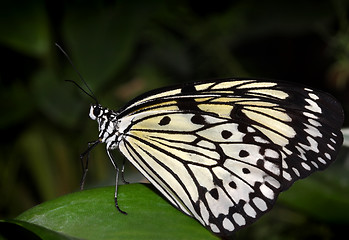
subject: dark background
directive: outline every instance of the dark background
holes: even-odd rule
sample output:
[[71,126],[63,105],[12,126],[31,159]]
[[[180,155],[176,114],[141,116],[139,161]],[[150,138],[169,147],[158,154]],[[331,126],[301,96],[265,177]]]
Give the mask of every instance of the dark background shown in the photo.
[[[74,86],[62,80],[70,79],[82,84],[69,62],[53,43],[58,42],[68,54],[100,102],[105,106],[116,110],[134,97],[148,90],[163,86],[197,80],[232,77],[270,78],[286,80],[305,84],[332,93],[342,104],[344,111],[348,112],[349,48],[348,1],[342,0],[284,1],[266,0],[200,2],[190,1],[109,1],[85,1],[23,1],[19,4],[12,1],[0,1],[0,51],[1,55],[0,74],[1,134],[0,157],[0,218],[10,218],[39,203],[78,190],[81,173],[79,154],[85,150],[89,141],[96,140],[98,135],[97,124],[88,118],[89,104],[95,102]],[[312,237],[331,239],[342,234],[349,223],[349,164],[343,149],[336,163],[326,171],[311,177],[306,186],[318,189],[320,194],[303,203],[297,194],[307,192],[292,190],[278,201],[277,209],[261,220],[261,226],[253,226],[254,233],[277,238],[281,236],[285,239],[306,239]],[[114,184],[114,172],[102,145],[92,152],[89,173],[86,188]],[[142,179],[131,166],[128,178],[135,182]],[[333,208],[331,217],[321,213],[324,208]],[[247,229],[241,236],[252,236]]]

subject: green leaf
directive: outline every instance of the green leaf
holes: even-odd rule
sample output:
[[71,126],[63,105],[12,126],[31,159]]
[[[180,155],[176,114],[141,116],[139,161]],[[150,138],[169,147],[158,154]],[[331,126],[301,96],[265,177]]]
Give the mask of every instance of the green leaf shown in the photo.
[[5,239],[28,239],[26,240],[33,239],[39,239],[62,240],[77,239],[72,237],[66,236],[57,232],[53,231],[37,225],[22,221],[16,220],[7,220],[9,221],[0,220],[0,240],[2,236]]
[[186,239],[217,239],[215,236],[203,227],[194,219],[187,216],[176,209],[172,206],[158,194],[153,191],[148,185],[138,184],[120,185],[118,191],[118,201],[120,208],[128,213],[128,215],[124,215],[117,211],[114,205],[114,187],[105,187],[82,191],[71,194],[46,202],[31,209],[18,216],[16,219],[38,225],[73,237],[87,239]]

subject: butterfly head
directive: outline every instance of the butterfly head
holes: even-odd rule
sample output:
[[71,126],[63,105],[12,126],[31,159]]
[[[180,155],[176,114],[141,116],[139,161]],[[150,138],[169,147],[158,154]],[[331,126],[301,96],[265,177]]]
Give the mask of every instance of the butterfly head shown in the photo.
[[118,114],[113,111],[103,107],[99,104],[92,104],[90,108],[90,110],[89,115],[92,120],[96,120],[98,122],[99,136],[99,141],[107,144],[107,148],[109,149],[113,149],[117,148],[118,144],[118,143],[117,139],[119,135],[118,132],[118,122],[117,115]]

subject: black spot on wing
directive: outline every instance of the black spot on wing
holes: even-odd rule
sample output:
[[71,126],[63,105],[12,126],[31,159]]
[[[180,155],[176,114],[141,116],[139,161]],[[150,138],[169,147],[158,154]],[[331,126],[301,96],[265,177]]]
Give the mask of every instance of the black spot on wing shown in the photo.
[[249,156],[249,152],[248,152],[245,150],[240,150],[239,155],[241,157],[248,157]]
[[197,103],[192,95],[195,95],[197,92],[194,86],[192,85],[184,85],[181,90],[181,95],[182,93],[183,97],[181,97],[176,100],[179,110],[188,111],[194,111],[201,112],[200,108],[199,108]]
[[238,188],[237,187],[236,183],[233,181],[232,180],[229,184],[230,187],[234,189]]
[[197,102],[192,98],[180,98],[176,100],[178,108],[183,111],[194,111],[201,112],[200,108],[198,106]]
[[203,125],[206,124],[205,118],[202,116],[198,114],[196,114],[191,118],[191,122],[195,124]]
[[161,126],[168,125],[169,124],[171,120],[170,117],[166,116],[164,116],[160,121],[158,124]]
[[188,85],[190,84],[183,86],[181,90],[182,95],[183,94],[188,94],[189,92],[189,94],[197,92],[197,90],[196,90],[194,85]]
[[228,139],[229,138],[233,135],[232,132],[231,132],[227,130],[223,130],[221,133],[221,134],[224,139]]
[[213,188],[213,189],[209,191],[210,195],[215,199],[218,200],[219,196],[218,192],[216,188]]

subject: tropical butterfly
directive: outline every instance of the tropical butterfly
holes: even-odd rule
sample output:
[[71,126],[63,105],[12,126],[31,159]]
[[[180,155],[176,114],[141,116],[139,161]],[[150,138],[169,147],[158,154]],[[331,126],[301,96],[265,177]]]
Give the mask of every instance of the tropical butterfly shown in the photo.
[[[107,153],[116,170],[118,179],[119,170],[110,151],[117,149],[178,209],[195,219],[218,236],[228,236],[237,230],[252,223],[271,209],[281,191],[288,189],[297,180],[303,178],[315,171],[324,169],[335,160],[343,139],[340,129],[344,118],[340,104],[329,94],[302,86],[280,81],[249,79],[223,79],[201,82],[196,82],[153,90],[136,98],[117,111],[104,108],[97,102],[91,106],[89,116],[98,122],[99,130],[98,140],[92,143],[82,157],[99,143],[106,143]],[[116,183],[115,200],[116,206],[122,213],[117,202],[117,181]]]
[[[111,110],[101,106],[77,70],[89,93],[72,80],[81,90],[97,102],[90,107],[89,117],[98,122],[99,136],[81,156],[82,160],[87,156],[81,183],[82,189],[86,178],[89,152],[100,143],[106,143],[107,153],[116,171],[115,198],[115,205],[120,212],[127,214],[118,207],[117,192],[119,170],[111,153],[116,148],[178,209],[195,219],[218,236],[227,237],[237,230],[252,223],[272,208],[280,192],[287,190],[296,180],[306,177],[314,171],[326,169],[335,159],[344,139],[340,130],[344,120],[342,106],[329,94],[306,87],[283,81],[248,79],[223,79],[190,83],[153,90],[134,99],[117,111]],[[75,68],[67,54],[56,44]],[[122,166],[122,180],[124,181]]]

